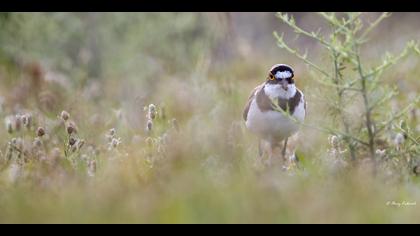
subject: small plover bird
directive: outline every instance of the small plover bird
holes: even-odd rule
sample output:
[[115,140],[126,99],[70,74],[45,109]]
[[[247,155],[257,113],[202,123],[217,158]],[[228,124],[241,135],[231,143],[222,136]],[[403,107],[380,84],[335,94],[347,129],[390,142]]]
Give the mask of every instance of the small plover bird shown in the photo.
[[[271,160],[272,152],[275,147],[279,147],[283,142],[283,158],[285,158],[287,141],[289,137],[297,133],[299,129],[299,124],[295,121],[303,122],[305,117],[306,109],[306,104],[303,93],[295,86],[294,73],[293,69],[289,65],[281,64],[275,64],[270,70],[265,82],[255,88],[252,92],[250,96],[243,112],[243,117],[246,123],[246,127],[253,133],[257,135],[260,139],[259,147],[260,155],[262,155],[262,147],[263,143],[267,144],[270,151],[269,157]],[[279,111],[278,108],[282,109],[284,112]],[[297,120],[292,120],[289,116],[290,116]],[[275,102],[279,106],[274,106]]]

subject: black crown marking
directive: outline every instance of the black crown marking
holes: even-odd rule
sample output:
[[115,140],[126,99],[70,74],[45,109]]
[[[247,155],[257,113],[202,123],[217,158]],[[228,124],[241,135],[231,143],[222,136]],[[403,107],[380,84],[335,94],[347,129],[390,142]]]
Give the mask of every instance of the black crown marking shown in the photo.
[[294,72],[291,66],[284,64],[278,64],[274,65],[270,70],[270,73],[273,75],[275,75],[278,71],[282,72],[286,71],[290,72],[292,76],[289,78],[293,78],[294,76]]

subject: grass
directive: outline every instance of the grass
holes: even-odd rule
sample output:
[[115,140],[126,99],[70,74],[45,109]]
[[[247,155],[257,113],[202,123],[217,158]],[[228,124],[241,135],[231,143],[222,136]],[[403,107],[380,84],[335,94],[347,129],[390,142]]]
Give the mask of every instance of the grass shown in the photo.
[[[122,72],[105,74],[103,79],[84,78],[84,73],[65,74],[64,83],[59,82],[59,75],[48,81],[45,76],[57,71],[41,63],[36,63],[28,70],[10,63],[0,63],[0,94],[3,99],[0,112],[0,119],[11,118],[12,132],[8,132],[7,124],[0,127],[0,223],[420,223],[420,211],[417,202],[420,198],[419,177],[409,170],[400,167],[406,158],[405,147],[392,142],[394,136],[389,132],[386,152],[396,155],[381,164],[376,175],[371,174],[370,159],[362,154],[357,156],[358,162],[353,164],[346,158],[337,158],[336,152],[346,150],[345,145],[337,144],[329,134],[309,127],[302,127],[297,152],[304,168],[284,171],[280,165],[263,166],[257,155],[257,140],[245,127],[242,117],[242,110],[252,88],[263,81],[273,58],[233,60],[220,67],[206,50],[187,70],[156,74],[152,77],[128,71],[124,78]],[[311,71],[303,66],[303,62],[290,59],[296,70],[297,86],[304,92],[308,102],[308,123],[315,124],[331,117]],[[403,64],[385,78],[387,84],[405,83],[400,88],[401,93],[391,101],[399,108],[409,100],[409,94],[418,94],[419,84],[415,75],[419,73],[418,59],[410,59],[409,66]],[[414,139],[418,136],[418,116],[408,113],[403,117],[413,131]],[[16,131],[15,116],[31,115],[31,125]],[[68,126],[74,126],[77,132],[68,132]],[[12,157],[8,158],[8,149],[12,149]],[[43,136],[39,131],[40,127],[46,132]],[[73,137],[75,145],[68,144]],[[417,103],[414,111],[419,112]],[[142,79],[129,79],[137,76]]]

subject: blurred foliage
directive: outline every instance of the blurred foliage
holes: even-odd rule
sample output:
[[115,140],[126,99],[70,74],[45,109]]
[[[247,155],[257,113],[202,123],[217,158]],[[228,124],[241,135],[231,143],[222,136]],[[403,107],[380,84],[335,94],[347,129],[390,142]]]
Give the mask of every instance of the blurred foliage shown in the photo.
[[[292,48],[285,42],[283,34],[274,33],[278,46],[298,58],[317,73],[313,77],[323,89],[318,96],[323,99],[331,112],[329,117],[324,124],[319,123],[311,126],[333,135],[336,139],[333,146],[337,146],[341,141],[347,149],[337,156],[355,161],[361,158],[368,157],[372,160],[375,171],[380,162],[386,162],[393,157],[398,157],[401,164],[396,168],[401,168],[401,172],[410,172],[417,164],[420,153],[418,138],[412,138],[405,141],[408,132],[400,133],[401,129],[393,134],[391,128],[396,125],[399,119],[408,119],[407,112],[415,110],[420,102],[420,94],[414,94],[409,103],[401,107],[396,111],[391,111],[391,102],[399,92],[395,86],[390,86],[384,82],[383,74],[391,67],[399,65],[403,59],[407,58],[411,53],[420,57],[418,43],[413,40],[406,42],[402,51],[396,55],[386,52],[375,66],[369,67],[365,59],[361,55],[361,48],[370,44],[370,33],[377,28],[380,23],[392,14],[383,13],[370,23],[363,19],[363,13],[318,13],[328,26],[329,33],[322,32],[322,27],[316,31],[306,30],[296,24],[294,17],[284,13],[277,13],[280,20],[292,28],[297,35],[301,35],[311,39],[320,44],[330,57],[321,64],[310,59],[306,50],[303,54],[299,48]],[[405,150],[389,148],[393,142],[400,146],[404,143]],[[399,141],[396,137],[405,135]]]
[[132,74],[139,74],[143,76],[154,76],[164,73],[172,73],[176,71],[189,71],[192,62],[196,61],[199,56],[210,49],[217,38],[217,32],[211,30],[209,18],[205,14],[187,13],[65,13],[3,13],[0,17],[0,23],[2,30],[0,34],[0,52],[3,58],[16,62],[36,60],[41,60],[53,67],[68,73],[85,68],[89,77],[119,76],[124,75],[128,71]]

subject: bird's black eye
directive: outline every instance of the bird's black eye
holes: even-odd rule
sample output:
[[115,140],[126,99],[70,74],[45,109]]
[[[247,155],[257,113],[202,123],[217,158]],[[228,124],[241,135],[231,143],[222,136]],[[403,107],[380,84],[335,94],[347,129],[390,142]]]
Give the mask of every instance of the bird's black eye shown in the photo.
[[275,76],[274,78],[273,74],[270,73],[268,77],[269,80],[275,80]]

